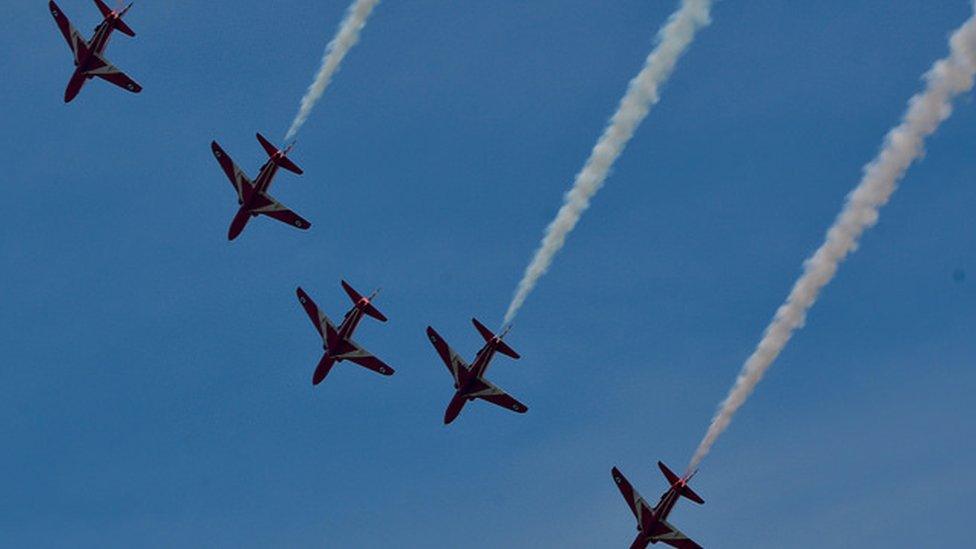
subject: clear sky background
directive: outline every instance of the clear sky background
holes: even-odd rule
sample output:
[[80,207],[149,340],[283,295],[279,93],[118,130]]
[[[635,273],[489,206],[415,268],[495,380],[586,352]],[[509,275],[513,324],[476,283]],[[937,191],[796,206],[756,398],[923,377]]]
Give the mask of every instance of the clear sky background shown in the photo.
[[[291,153],[306,175],[279,174],[271,193],[314,223],[308,233],[256,218],[235,243],[225,240],[236,198],[208,148],[214,138],[253,176],[265,158],[254,132],[280,142],[348,2],[221,0],[206,3],[138,2],[126,19],[139,36],[115,35],[106,56],[146,88],[139,96],[93,80],[68,107],[61,100],[71,69],[70,54],[43,1],[5,3],[1,28],[0,133],[6,206],[0,219],[0,538],[2,546],[73,547],[627,547],[635,524],[608,473],[617,464],[650,501],[666,487],[654,460],[682,470],[743,362],[890,127],[896,124],[925,69],[947,52],[946,36],[971,14],[965,0],[721,1],[584,219],[523,310],[508,340],[523,360],[496,359],[488,376],[531,407],[523,416],[476,401],[448,428],[441,424],[452,381],[422,332],[429,323],[468,358],[481,344],[470,317],[496,325],[548,221],[676,2],[672,0],[380,3]],[[694,484],[707,505],[679,504],[671,520],[705,547],[965,546],[972,543],[969,503],[976,493],[976,369],[976,108],[966,96],[833,283],[800,332],[704,464]],[[364,320],[356,339],[398,370],[390,379],[344,363],[318,388],[309,383],[322,347],[293,294],[301,284],[335,320],[350,306],[338,283],[343,276],[364,293],[382,285],[377,304],[391,322]],[[100,18],[90,1],[61,0],[61,8],[87,36]]]

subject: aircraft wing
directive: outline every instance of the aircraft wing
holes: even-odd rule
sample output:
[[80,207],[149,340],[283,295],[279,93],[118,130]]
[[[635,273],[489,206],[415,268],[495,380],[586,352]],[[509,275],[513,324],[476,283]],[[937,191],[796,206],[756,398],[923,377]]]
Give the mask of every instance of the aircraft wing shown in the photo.
[[508,394],[503,390],[483,378],[473,380],[472,389],[466,396],[479,398],[499,406],[509,409],[518,413],[526,413],[527,407]]
[[61,33],[71,49],[74,55],[76,66],[83,57],[87,55],[88,49],[86,41],[73,26],[54,1],[49,2],[49,9],[57,24]]
[[650,542],[650,538],[649,538],[639,531],[637,535],[629,549],[645,549]]
[[89,68],[85,73],[87,75],[96,76],[127,90],[134,93],[138,93],[142,91],[142,87],[116,67],[100,56],[93,53]]
[[393,374],[394,370],[350,338],[341,343],[341,354],[336,354],[332,356],[337,359],[347,360],[378,373],[389,376]]
[[703,548],[672,525],[664,521],[658,522],[663,528],[669,530],[663,533],[656,533],[650,537],[653,542],[660,542],[679,549],[701,549]]
[[639,511],[642,503],[645,508],[646,504],[643,499],[633,488],[629,482],[615,466],[611,471],[613,479],[625,501],[640,524],[641,518]]
[[435,348],[444,363],[454,378],[454,387],[458,389],[462,378],[470,368],[463,358],[455,352],[437,332],[433,328],[428,326],[427,333],[429,339]]
[[655,521],[651,512],[651,508],[644,499],[632,486],[629,482],[615,466],[611,472],[614,481],[628,506],[637,520],[639,529],[643,530],[646,525],[654,524]]
[[228,179],[233,185],[238,196],[238,202],[242,204],[244,200],[254,186],[253,182],[246,175],[217,143],[213,140],[212,145],[212,151]]
[[315,303],[302,288],[297,288],[297,296],[307,315],[322,337],[325,339],[327,327],[334,332],[336,331],[328,317],[319,309]]
[[303,230],[308,228],[312,225],[300,216],[283,205],[267,194],[262,194],[255,199],[252,212],[262,214],[270,217]]

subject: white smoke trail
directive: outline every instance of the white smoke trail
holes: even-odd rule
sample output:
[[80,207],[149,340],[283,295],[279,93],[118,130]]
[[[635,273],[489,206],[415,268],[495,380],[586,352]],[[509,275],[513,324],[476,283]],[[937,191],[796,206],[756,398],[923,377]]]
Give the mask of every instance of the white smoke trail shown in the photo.
[[950,38],[950,56],[936,62],[925,75],[925,89],[912,97],[899,125],[889,132],[878,155],[864,167],[861,181],[849,195],[841,212],[827,233],[825,241],[805,263],[803,273],[796,282],[786,301],[777,311],[756,349],[745,363],[734,385],[716,413],[707,432],[691,460],[689,470],[694,470],[708,453],[718,437],[729,425],[735,412],[741,407],[797,329],[804,325],[807,312],[816,300],[822,288],[834,277],[839,265],[857,246],[862,233],[877,222],[880,208],[887,203],[909,166],[924,153],[924,142],[952,112],[951,101],[957,96],[972,89],[976,65],[976,15],[972,15]]
[[557,215],[546,229],[544,237],[526,269],[505,315],[504,324],[510,324],[541,276],[546,273],[555,255],[563,246],[568,235],[578,222],[582,214],[589,206],[590,201],[603,185],[611,168],[652,106],[659,101],[658,89],[670,75],[680,57],[692,41],[697,31],[709,22],[711,0],[682,0],[680,8],[671,15],[667,23],[659,32],[657,45],[648,56],[642,69],[629,85],[626,93],[582,169],[577,175],[572,188],[564,197],[564,202]]
[[286,141],[293,138],[307,119],[315,105],[323,94],[348,51],[358,42],[361,29],[365,26],[367,19],[379,0],[354,0],[348,9],[335,37],[328,44],[324,54],[320,68],[313,82],[309,87],[301,102],[300,108],[286,135]]

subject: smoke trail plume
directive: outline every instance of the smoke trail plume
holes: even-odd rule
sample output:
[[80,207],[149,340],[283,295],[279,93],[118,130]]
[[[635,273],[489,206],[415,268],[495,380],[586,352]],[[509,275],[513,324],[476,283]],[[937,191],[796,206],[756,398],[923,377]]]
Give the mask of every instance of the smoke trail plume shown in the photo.
[[679,58],[690,44],[698,30],[709,22],[711,0],[682,0],[680,8],[671,15],[667,23],[659,32],[657,45],[646,59],[644,67],[630,83],[626,93],[582,169],[577,175],[570,191],[565,195],[563,205],[545,231],[544,237],[526,269],[505,315],[504,324],[510,323],[539,279],[548,269],[555,255],[563,246],[568,235],[578,222],[582,214],[589,206],[590,201],[603,185],[611,168],[652,106],[659,101],[659,88],[671,74]]
[[911,99],[899,125],[889,132],[878,155],[864,167],[861,181],[849,195],[841,212],[827,233],[825,241],[805,263],[803,271],[783,305],[779,308],[754,352],[745,363],[734,385],[716,413],[707,432],[691,460],[689,470],[696,468],[731,421],[734,414],[741,407],[797,329],[803,326],[808,311],[825,285],[834,277],[841,262],[856,249],[861,235],[877,222],[880,208],[887,203],[909,166],[924,153],[924,142],[952,112],[951,101],[957,96],[972,89],[976,65],[976,13],[950,37],[950,55],[936,62],[924,76],[925,88]]
[[379,0],[354,0],[348,9],[335,37],[328,44],[323,57],[321,66],[313,82],[309,87],[301,102],[300,108],[286,135],[285,141],[293,138],[307,119],[315,105],[323,94],[348,51],[358,42],[361,29],[365,26],[367,19]]

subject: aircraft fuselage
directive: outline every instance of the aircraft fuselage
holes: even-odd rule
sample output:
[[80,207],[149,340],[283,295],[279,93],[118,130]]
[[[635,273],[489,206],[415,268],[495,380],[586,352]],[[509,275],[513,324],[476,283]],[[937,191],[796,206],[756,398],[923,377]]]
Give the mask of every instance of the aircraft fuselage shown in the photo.
[[470,396],[480,388],[476,386],[479,379],[483,377],[496,351],[498,340],[494,339],[487,342],[478,352],[467,374],[462,374],[463,378],[458,380],[459,383],[454,396],[450,402],[445,412],[445,423],[450,423],[457,417],[467,401],[472,401],[476,397]]
[[104,51],[114,30],[114,26],[110,20],[106,19],[95,28],[92,39],[86,43],[86,52],[83,57],[74,59],[76,68],[70,80],[65,94],[66,100],[73,99],[80,91],[86,81],[95,77],[91,74],[87,74],[92,68],[92,62],[96,55],[100,56]]
[[325,353],[313,374],[313,384],[318,384],[323,380],[336,362],[342,362],[344,358],[334,356],[334,352],[338,349],[341,341],[350,339],[364,316],[365,308],[368,302],[360,302],[353,306],[346,314],[336,332],[336,336],[330,340],[323,342],[323,349]]
[[658,503],[652,511],[654,518],[659,521],[665,521],[673,509],[680,496],[677,488],[672,485],[661,497]]
[[259,215],[254,210],[254,204],[257,196],[264,194],[268,191],[275,175],[280,167],[270,158],[261,168],[255,181],[253,190],[242,199],[240,208],[233,219],[230,226],[228,236],[232,240],[242,232],[250,218]]
[[[364,315],[365,305],[368,303],[358,303],[346,313],[343,320],[338,328],[338,340],[350,339],[358,326]],[[339,361],[343,360],[340,357]]]
[[469,387],[473,381],[484,376],[492,359],[496,353],[497,345],[497,340],[487,341],[478,353],[471,365],[468,377],[458,390],[461,395],[470,392]]
[[88,44],[89,55],[79,64],[83,66],[89,65],[92,58],[92,54],[102,54],[107,46],[112,33],[115,29],[110,19],[106,19],[94,29],[94,33]]

